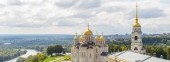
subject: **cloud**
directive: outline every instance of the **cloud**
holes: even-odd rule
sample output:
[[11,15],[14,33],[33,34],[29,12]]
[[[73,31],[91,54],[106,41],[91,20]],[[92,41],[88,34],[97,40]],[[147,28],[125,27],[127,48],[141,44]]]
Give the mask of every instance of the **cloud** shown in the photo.
[[85,0],[81,0],[79,1],[78,1],[74,7],[80,9],[86,9],[99,7],[101,4],[101,0],[87,0],[89,1]]
[[[31,33],[35,34],[48,33],[72,34],[76,32],[83,33],[86,29],[89,22],[94,33],[97,32],[103,32],[106,34],[115,34],[131,33],[133,21],[134,21],[135,7],[135,2],[137,1],[131,0],[101,0],[11,0],[0,0],[0,33]],[[168,12],[170,9],[168,4],[163,3],[162,0],[140,0],[139,3],[140,7],[139,12],[139,22],[141,23],[142,27],[144,33],[158,33],[169,32],[170,30],[170,29],[166,29],[170,24],[168,24],[170,16],[170,12],[169,14]],[[156,29],[164,30],[160,31]],[[70,31],[68,32],[65,31]]]
[[140,9],[139,16],[139,17],[144,18],[157,18],[165,16],[164,12],[163,11],[163,10],[156,8],[146,8],[141,10]]
[[164,3],[169,4],[170,2],[169,0],[160,0],[161,3]]
[[59,7],[63,8],[67,8],[71,7],[77,3],[79,1],[77,0],[60,0],[62,1],[57,1],[55,4]]

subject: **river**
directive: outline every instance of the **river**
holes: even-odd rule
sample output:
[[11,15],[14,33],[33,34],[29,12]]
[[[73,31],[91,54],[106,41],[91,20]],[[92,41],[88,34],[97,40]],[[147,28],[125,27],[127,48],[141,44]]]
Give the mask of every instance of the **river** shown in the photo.
[[20,56],[16,58],[15,58],[4,62],[16,62],[19,57],[27,58],[29,55],[35,55],[40,52],[37,51],[32,49],[27,49],[27,53]]

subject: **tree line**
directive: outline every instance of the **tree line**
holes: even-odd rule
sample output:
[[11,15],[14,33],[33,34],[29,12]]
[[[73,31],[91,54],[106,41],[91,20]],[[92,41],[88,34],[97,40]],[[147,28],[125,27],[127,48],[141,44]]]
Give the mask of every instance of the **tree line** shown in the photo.
[[[170,61],[170,46],[169,46],[165,44],[158,44],[156,45],[146,45],[144,46],[146,50],[146,54],[152,56],[159,57],[157,58],[169,59]],[[109,42],[108,45],[109,49],[109,53],[119,52],[123,51],[130,50],[130,45],[125,44],[127,43],[121,42]]]
[[28,51],[23,50],[25,51],[23,51],[19,49],[0,49],[0,62],[3,62],[17,57],[21,55],[26,53]]

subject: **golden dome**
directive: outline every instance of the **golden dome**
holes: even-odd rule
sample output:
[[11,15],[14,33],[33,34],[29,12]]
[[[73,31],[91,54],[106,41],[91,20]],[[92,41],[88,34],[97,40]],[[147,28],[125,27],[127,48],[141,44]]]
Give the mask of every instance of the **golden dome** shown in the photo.
[[82,36],[84,35],[80,36],[80,40],[85,40],[84,36]]
[[85,31],[84,35],[93,35],[92,31],[89,29],[89,23],[88,25],[88,29],[89,30]]
[[76,36],[74,36],[74,39],[78,39],[78,37]]
[[136,20],[135,25],[134,23],[133,27],[141,27],[141,26],[138,22],[138,20]]
[[95,39],[98,40],[101,38],[98,36],[96,36]]
[[104,40],[105,39],[103,35],[101,35],[100,38],[102,40]]
[[76,35],[75,34],[74,39],[78,39],[77,32]]
[[87,30],[84,34],[85,35],[92,35],[93,34],[91,30]]

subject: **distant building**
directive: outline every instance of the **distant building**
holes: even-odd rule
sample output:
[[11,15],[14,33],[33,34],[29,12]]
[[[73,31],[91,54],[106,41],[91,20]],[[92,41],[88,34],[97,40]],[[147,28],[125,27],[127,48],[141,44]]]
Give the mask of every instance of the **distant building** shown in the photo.
[[108,48],[106,44],[105,43],[105,37],[103,35],[99,36],[97,35],[94,39],[93,33],[90,29],[88,24],[88,28],[87,31],[84,32],[84,35],[80,35],[82,36],[75,35],[74,40],[74,44],[71,49],[72,61],[73,62],[106,62],[105,57],[106,57],[108,52]]

